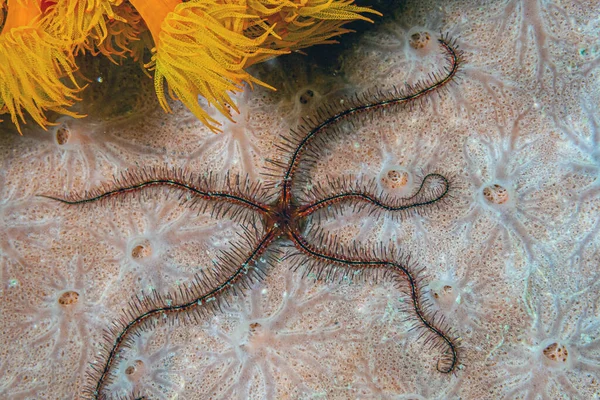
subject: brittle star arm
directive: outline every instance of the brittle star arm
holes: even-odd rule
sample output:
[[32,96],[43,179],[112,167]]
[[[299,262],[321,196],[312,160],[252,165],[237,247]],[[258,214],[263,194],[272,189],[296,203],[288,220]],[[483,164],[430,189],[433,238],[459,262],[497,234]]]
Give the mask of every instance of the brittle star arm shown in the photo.
[[[351,116],[371,110],[375,110],[394,105],[400,105],[413,103],[440,89],[452,81],[462,64],[462,55],[455,43],[448,40],[447,36],[443,36],[437,39],[447,58],[449,65],[445,67],[443,74],[437,73],[431,73],[428,80],[421,81],[412,86],[407,85],[407,91],[395,90],[387,94],[378,91],[375,95],[365,95],[363,99],[357,97],[357,105],[332,113],[320,123],[315,123],[310,119],[304,120],[310,128],[305,128],[305,134],[298,139],[287,165],[283,178],[282,198],[286,200],[291,198],[291,191],[293,179],[303,155],[307,152],[308,145],[316,139],[320,133],[336,123]],[[371,98],[366,104],[360,104],[361,100],[367,100]]]
[[371,258],[366,253],[352,257],[343,256],[340,252],[328,253],[326,249],[320,249],[311,243],[297,231],[291,231],[290,236],[294,245],[299,252],[313,259],[330,264],[342,269],[363,269],[369,271],[387,270],[395,276],[403,276],[408,285],[412,311],[416,316],[420,324],[415,324],[414,328],[421,328],[431,335],[426,341],[434,340],[445,347],[442,357],[438,360],[437,367],[438,371],[445,373],[452,373],[459,363],[458,348],[458,339],[451,337],[447,328],[443,326],[443,321],[437,320],[428,310],[422,299],[420,285],[416,277],[417,273],[408,266],[387,257]]
[[158,295],[142,298],[131,304],[131,309],[123,315],[131,320],[122,319],[122,325],[116,324],[105,336],[112,344],[106,349],[107,353],[104,358],[105,362],[99,368],[92,363],[92,368],[99,374],[95,387],[90,394],[94,399],[104,398],[104,392],[111,379],[110,372],[118,358],[119,351],[128,345],[128,340],[135,334],[135,330],[147,323],[152,324],[173,315],[191,311],[201,313],[200,307],[213,308],[217,307],[219,300],[227,292],[232,290],[243,281],[249,279],[252,273],[259,275],[263,273],[257,265],[258,261],[267,250],[269,246],[277,237],[277,229],[271,229],[264,234],[250,253],[240,262],[228,268],[224,266],[216,267],[212,274],[221,277],[217,282],[210,282],[211,278],[204,273],[201,277],[198,273],[196,279],[190,288],[185,290],[180,290],[180,295],[173,296],[188,299],[175,305],[176,301],[166,300],[169,296]]
[[[228,177],[226,181],[228,189],[215,189],[211,177],[201,179],[195,184],[188,182],[182,174],[165,169],[148,171],[144,170],[127,174],[120,178],[116,178],[114,184],[95,189],[82,195],[72,195],[68,198],[64,198],[42,194],[37,196],[61,202],[65,204],[74,205],[93,203],[117,197],[124,194],[140,192],[155,187],[170,187],[181,191],[181,198],[187,193],[192,201],[204,200],[209,201],[220,201],[241,206],[245,208],[258,211],[263,214],[268,212],[267,205],[253,198],[253,196],[241,192],[232,187]],[[256,192],[256,186],[249,191]],[[235,185],[240,186],[239,179]]]
[[[320,199],[299,207],[298,214],[302,217],[309,216],[318,210],[332,206],[339,206],[345,204],[355,204],[359,202],[369,204],[386,211],[395,212],[402,212],[436,203],[441,200],[449,193],[450,187],[450,182],[445,176],[436,173],[432,173],[424,176],[419,187],[414,194],[408,197],[400,198],[394,198],[381,194],[374,196],[372,188],[366,187],[351,188],[345,191],[342,189],[332,191],[336,192]],[[433,189],[426,189],[427,183],[432,180],[437,181]]]

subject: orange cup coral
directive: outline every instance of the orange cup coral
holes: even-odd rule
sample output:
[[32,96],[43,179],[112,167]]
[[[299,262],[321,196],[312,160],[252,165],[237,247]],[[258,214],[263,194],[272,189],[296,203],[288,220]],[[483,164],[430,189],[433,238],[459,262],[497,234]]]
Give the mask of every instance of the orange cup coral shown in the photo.
[[[26,110],[43,128],[50,124],[43,114],[46,109],[69,115],[76,115],[67,109],[77,99],[75,95],[80,88],[73,77],[75,55],[86,52],[105,55],[116,62],[113,57],[132,57],[141,61],[145,47],[151,49],[152,59],[143,66],[154,73],[155,87],[159,102],[166,111],[170,111],[165,91],[171,98],[180,100],[211,130],[218,132],[219,125],[198,102],[200,96],[231,120],[231,110],[238,111],[230,93],[242,91],[245,83],[272,87],[251,76],[245,69],[251,65],[285,53],[317,44],[332,43],[333,37],[350,31],[341,27],[350,20],[360,19],[372,22],[364,13],[382,15],[370,8],[354,6],[354,0],[191,0],[186,2],[176,0],[10,0],[6,22],[0,38],[0,58],[6,58],[0,69],[0,112],[9,112],[13,121],[18,126],[17,116],[24,122],[22,110]],[[43,71],[28,88],[26,77],[38,70]],[[20,69],[17,80],[9,77]],[[62,83],[65,77],[74,87]],[[22,69],[22,64],[27,64],[30,70]]]
[[[50,124],[45,115],[46,110],[75,117],[77,114],[67,109],[77,100],[77,92],[81,89],[74,80],[73,72],[76,67],[72,58],[65,51],[69,44],[48,34],[41,24],[40,18],[42,14],[40,2],[35,0],[11,0],[8,5],[8,11],[0,35],[0,113],[9,113],[13,123],[21,133],[19,121],[25,123],[24,111],[30,114],[33,119],[44,128]],[[62,78],[67,78],[67,84]]]
[[155,88],[161,106],[166,110],[170,110],[165,95],[164,80],[168,82],[168,91],[172,98],[180,99],[201,121],[212,129],[216,129],[218,122],[209,117],[207,113],[198,103],[198,96],[202,96],[223,114],[231,118],[229,107],[236,108],[228,93],[242,90],[242,82],[264,84],[250,75],[244,70],[249,60],[259,54],[277,55],[286,51],[261,48],[267,37],[272,34],[272,27],[256,38],[245,37],[241,28],[236,29],[234,23],[228,28],[224,22],[230,19],[248,19],[257,17],[246,13],[247,9],[244,5],[228,4],[221,4],[214,0],[182,3],[178,0],[161,1],[159,7],[144,0],[131,0],[148,26],[154,40],[152,61],[147,66],[154,70]]

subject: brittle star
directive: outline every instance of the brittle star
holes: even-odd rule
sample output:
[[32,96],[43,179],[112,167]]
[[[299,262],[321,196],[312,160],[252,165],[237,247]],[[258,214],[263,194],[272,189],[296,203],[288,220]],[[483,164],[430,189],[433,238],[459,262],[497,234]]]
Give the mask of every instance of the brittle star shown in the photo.
[[444,87],[454,79],[462,63],[461,55],[455,43],[442,36],[438,41],[449,63],[441,73],[431,73],[429,78],[403,90],[395,89],[388,93],[378,91],[349,99],[345,110],[331,106],[317,112],[315,118],[307,118],[299,130],[283,138],[283,145],[277,147],[288,160],[270,160],[272,177],[279,178],[270,184],[271,201],[259,199],[263,186],[238,178],[226,178],[221,189],[211,173],[195,179],[190,174],[165,168],[149,168],[125,174],[110,186],[104,186],[82,195],[73,194],[65,198],[42,195],[70,205],[92,203],[118,198],[128,193],[141,192],[153,187],[166,187],[181,191],[184,201],[189,200],[204,211],[210,206],[215,216],[227,215],[242,222],[249,250],[236,243],[231,251],[224,251],[211,270],[204,269],[197,273],[192,284],[177,293],[137,297],[123,316],[105,335],[107,342],[101,361],[92,365],[91,380],[86,392],[92,399],[106,398],[109,385],[113,377],[111,372],[121,350],[130,345],[136,330],[154,325],[169,316],[177,318],[182,313],[190,319],[218,309],[220,301],[230,294],[237,294],[238,287],[249,288],[252,282],[264,277],[266,268],[261,259],[268,258],[271,263],[276,261],[272,247],[285,243],[297,251],[286,257],[306,256],[312,261],[306,263],[301,259],[293,263],[293,268],[305,267],[305,273],[313,273],[318,280],[361,275],[392,276],[399,282],[404,279],[410,301],[405,308],[415,317],[414,326],[436,344],[444,347],[443,353],[437,363],[437,370],[443,373],[453,373],[459,365],[459,340],[429,308],[416,269],[395,250],[382,246],[373,250],[362,249],[355,243],[353,247],[345,248],[337,243],[336,238],[328,236],[319,229],[312,233],[305,227],[316,212],[333,213],[350,204],[358,208],[370,207],[375,211],[404,215],[437,203],[449,195],[451,181],[438,172],[424,175],[418,188],[410,197],[402,198],[391,197],[376,189],[375,181],[363,184],[342,180],[332,182],[326,187],[319,184],[301,199],[295,195],[294,187],[307,179],[302,177],[317,159],[319,148],[333,137],[343,135],[336,127],[340,121],[361,114],[394,106],[409,106]]

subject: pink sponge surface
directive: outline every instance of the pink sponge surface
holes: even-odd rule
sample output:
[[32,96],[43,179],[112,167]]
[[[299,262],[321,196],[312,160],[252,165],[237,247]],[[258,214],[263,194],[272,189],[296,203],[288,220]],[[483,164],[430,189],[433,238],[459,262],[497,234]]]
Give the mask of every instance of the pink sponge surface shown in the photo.
[[373,180],[378,192],[392,196],[413,193],[424,174],[435,170],[449,177],[453,185],[450,200],[421,214],[402,217],[348,208],[314,217],[307,228],[322,227],[342,245],[370,248],[380,244],[396,246],[423,270],[424,298],[461,340],[461,365],[455,374],[443,375],[435,370],[439,351],[423,344],[404,309],[409,300],[391,280],[315,282],[314,275],[290,271],[292,262],[281,257],[267,269],[267,278],[221,304],[221,310],[196,320],[162,323],[134,335],[111,367],[112,381],[105,387],[115,399],[137,393],[159,399],[593,399],[600,391],[600,317],[599,313],[600,211],[599,115],[600,93],[600,12],[594,1],[512,0],[485,4],[475,1],[431,1],[408,1],[338,53],[335,68],[319,66],[313,57],[290,56],[260,65],[252,73],[280,90],[249,89],[234,97],[240,110],[235,123],[223,120],[223,133],[215,136],[178,103],[172,103],[174,113],[166,116],[143,87],[127,86],[136,106],[119,115],[113,96],[95,86],[84,119],[61,118],[47,133],[27,123],[23,138],[0,124],[0,193],[0,397],[24,399],[81,398],[91,363],[97,367],[103,332],[127,310],[133,297],[178,290],[190,283],[197,272],[209,270],[238,238],[239,223],[187,207],[172,189],[155,189],[98,204],[68,206],[35,195],[61,196],[91,190],[127,169],[160,167],[179,168],[198,174],[238,173],[265,184],[265,159],[277,157],[275,145],[321,105],[344,104],[343,95],[417,84],[446,63],[437,43],[439,32],[448,32],[463,50],[465,61],[457,81],[419,106],[408,109],[389,109],[339,123],[339,138],[323,145],[303,187],[295,188],[297,198],[309,198],[317,186],[342,177],[358,183]]

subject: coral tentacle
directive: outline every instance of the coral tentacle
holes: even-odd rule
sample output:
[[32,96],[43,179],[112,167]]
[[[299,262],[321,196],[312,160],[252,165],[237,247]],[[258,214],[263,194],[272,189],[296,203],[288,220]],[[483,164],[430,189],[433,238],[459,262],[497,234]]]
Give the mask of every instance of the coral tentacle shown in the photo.
[[[29,113],[36,123],[45,129],[49,125],[54,125],[45,116],[47,110],[74,117],[79,116],[68,108],[80,99],[76,96],[81,89],[72,74],[77,68],[68,53],[68,47],[65,42],[50,35],[44,30],[40,22],[41,11],[39,2],[32,0],[14,0],[10,5],[5,23],[0,36],[0,59],[5,61],[0,63],[0,113],[9,113],[13,123],[21,134],[20,122],[26,123],[23,111]],[[67,83],[61,78],[68,78]]]

